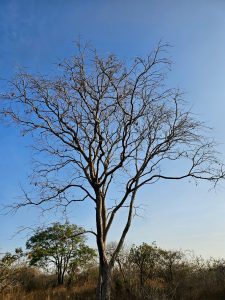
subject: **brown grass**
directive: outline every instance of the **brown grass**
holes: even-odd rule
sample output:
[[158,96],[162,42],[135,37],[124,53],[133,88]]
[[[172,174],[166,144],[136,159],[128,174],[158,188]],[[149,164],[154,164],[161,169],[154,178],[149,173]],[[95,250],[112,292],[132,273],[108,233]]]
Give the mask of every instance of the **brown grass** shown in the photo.
[[95,299],[95,292],[96,288],[94,284],[89,283],[82,286],[70,288],[62,287],[51,288],[44,290],[38,290],[30,292],[26,292],[20,289],[18,289],[11,291],[6,291],[1,294],[0,297],[1,300],[66,300],[64,299],[73,300],[87,300],[85,299],[90,300]]

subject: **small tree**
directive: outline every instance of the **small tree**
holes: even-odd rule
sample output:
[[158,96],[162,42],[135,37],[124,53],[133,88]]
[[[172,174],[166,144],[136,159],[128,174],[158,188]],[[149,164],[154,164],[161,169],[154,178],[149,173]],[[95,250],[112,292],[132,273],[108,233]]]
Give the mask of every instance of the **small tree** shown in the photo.
[[79,251],[79,254],[78,254],[76,259],[71,260],[70,264],[69,262],[68,270],[67,272],[69,276],[68,279],[68,286],[72,285],[71,284],[75,279],[76,275],[80,273],[80,272],[84,272],[91,269],[94,266],[96,266],[96,260],[93,258],[96,258],[96,251],[86,245],[81,245],[81,246],[78,251]]
[[184,253],[180,251],[174,250],[167,250],[159,249],[160,261],[159,259],[160,265],[160,267],[159,267],[161,275],[164,280],[167,284],[167,296],[172,299],[175,298],[177,293],[180,286],[180,282],[182,279],[181,272],[185,265],[183,260],[184,258]]
[[160,255],[160,264],[162,268],[162,274],[167,283],[173,283],[176,267],[180,265],[184,256],[184,254],[180,251],[174,250],[164,250],[160,249],[159,251]]
[[[207,137],[204,125],[195,118],[182,100],[182,92],[165,86],[165,77],[170,62],[165,56],[165,45],[160,44],[152,53],[144,58],[138,57],[131,63],[126,64],[113,55],[102,57],[94,50],[78,46],[78,52],[74,57],[59,64],[60,74],[54,78],[47,78],[43,76],[34,76],[25,72],[19,73],[11,83],[9,92],[3,93],[2,99],[6,101],[1,114],[9,117],[23,128],[23,134],[30,133],[37,141],[35,148],[36,153],[40,154],[40,159],[33,169],[34,173],[31,181],[37,189],[38,197],[25,193],[25,201],[15,206],[18,208],[27,205],[47,205],[48,210],[53,206],[67,207],[74,202],[91,201],[95,208],[96,231],[92,232],[96,237],[99,256],[99,271],[98,300],[110,299],[111,281],[111,273],[118,254],[121,249],[135,213],[135,200],[138,190],[159,180],[179,180],[187,178],[208,180],[214,184],[224,176],[223,168],[218,160],[213,141]],[[128,209],[126,218],[113,255],[107,258],[107,237],[118,213],[124,206]],[[113,193],[115,203],[110,200]]]
[[16,248],[14,252],[15,253],[6,252],[0,260],[0,292],[7,288],[9,289],[14,287],[19,284],[18,283],[18,279],[17,281],[14,276],[20,272],[21,262],[20,260],[24,255],[22,248]]
[[149,245],[145,243],[141,244],[143,245],[137,246],[133,246],[130,251],[129,258],[131,262],[134,266],[137,271],[139,278],[139,282],[141,290],[143,289],[147,279],[151,279],[154,277],[155,269],[156,266],[159,258],[158,249],[155,244]]
[[65,275],[71,267],[71,265],[78,265],[82,261],[86,261],[93,258],[95,251],[87,246],[85,243],[85,237],[80,234],[84,232],[83,228],[75,226],[77,225],[67,223],[63,224],[57,223],[53,223],[51,226],[45,229],[38,229],[35,234],[28,239],[26,246],[29,251],[28,255],[30,263],[30,265],[38,266],[47,269],[51,268],[53,266],[57,274],[58,284],[63,284]]

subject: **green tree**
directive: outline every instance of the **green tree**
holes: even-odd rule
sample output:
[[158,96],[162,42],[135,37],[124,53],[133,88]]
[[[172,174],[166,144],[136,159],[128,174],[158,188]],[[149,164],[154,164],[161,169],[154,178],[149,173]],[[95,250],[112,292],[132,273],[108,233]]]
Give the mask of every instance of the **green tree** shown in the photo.
[[137,272],[139,275],[139,280],[140,288],[143,289],[147,279],[151,279],[154,277],[155,269],[156,266],[158,261],[159,256],[157,247],[154,243],[151,245],[145,244],[147,243],[143,243],[139,246],[133,246],[130,251],[129,258],[131,262],[137,270]]
[[163,276],[167,282],[172,283],[174,279],[174,275],[177,265],[181,264],[182,259],[184,256],[184,255],[181,251],[171,250],[164,250],[160,249],[159,251],[160,255],[160,263],[163,269]]
[[88,260],[92,259],[95,254],[94,250],[85,245],[85,236],[83,235],[84,229],[73,224],[65,223],[66,224],[54,223],[45,229],[38,229],[34,235],[29,238],[26,244],[27,249],[29,250],[28,257],[30,261],[30,265],[37,266],[47,269],[54,268],[57,274],[57,278],[58,284],[63,284],[64,280],[65,274],[67,274],[71,265],[77,264],[83,260],[87,261]]

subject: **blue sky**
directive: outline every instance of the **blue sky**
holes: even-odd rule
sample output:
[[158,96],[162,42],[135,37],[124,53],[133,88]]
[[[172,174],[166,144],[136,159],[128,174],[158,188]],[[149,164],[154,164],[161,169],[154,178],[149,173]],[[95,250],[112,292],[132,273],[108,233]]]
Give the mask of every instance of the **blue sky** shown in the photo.
[[[130,58],[150,52],[160,39],[171,44],[170,55],[175,63],[169,76],[169,84],[174,87],[181,87],[185,92],[185,98],[203,121],[213,128],[212,134],[220,144],[219,148],[225,161],[225,114],[225,17],[225,2],[221,0],[178,1],[172,0],[119,0],[104,1],[48,0],[25,0],[0,0],[0,78],[10,79],[20,66],[26,67],[32,72],[40,72],[46,74],[54,73],[54,63],[63,58],[72,56],[74,49],[74,41],[80,36],[85,40],[91,41],[96,48],[103,53],[114,52],[122,58]],[[143,208],[140,212],[141,216],[135,219],[127,239],[127,244],[156,241],[159,246],[167,248],[193,249],[197,253],[207,257],[211,256],[220,257],[225,256],[225,182],[220,184],[216,190],[209,192],[209,186],[205,183],[201,183],[197,186],[184,182],[163,182],[151,187],[145,187],[138,195],[138,202],[143,204]],[[32,139],[21,137],[18,128],[0,124],[0,201],[5,204],[13,202],[17,196],[21,194],[20,185],[27,186],[27,176],[31,171],[30,163],[31,155],[28,145],[32,143]],[[0,253],[23,244],[24,235],[10,239],[20,226],[29,226],[56,220],[56,216],[41,217],[36,210],[30,208],[20,211],[15,215],[0,216]],[[95,212],[87,206],[75,206],[69,214],[71,221],[84,226],[93,226]],[[111,238],[114,241],[119,233],[119,221],[114,228]],[[5,88],[5,80],[0,83],[1,88]]]

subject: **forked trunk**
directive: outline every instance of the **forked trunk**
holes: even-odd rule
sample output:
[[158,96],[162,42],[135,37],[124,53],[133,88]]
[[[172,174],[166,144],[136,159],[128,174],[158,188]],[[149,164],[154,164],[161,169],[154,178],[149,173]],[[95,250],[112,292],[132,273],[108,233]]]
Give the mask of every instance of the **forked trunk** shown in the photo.
[[110,300],[111,298],[111,268],[107,266],[99,266],[99,278],[97,294],[97,300]]

